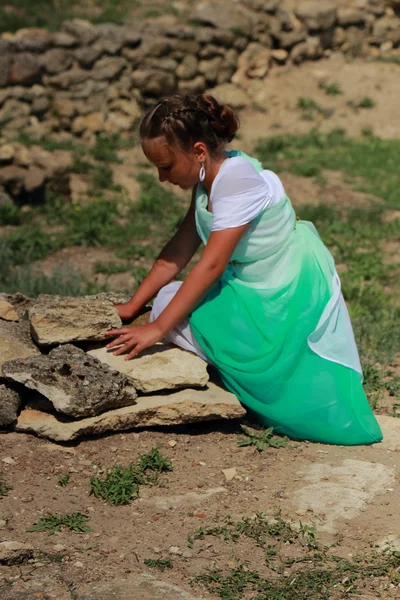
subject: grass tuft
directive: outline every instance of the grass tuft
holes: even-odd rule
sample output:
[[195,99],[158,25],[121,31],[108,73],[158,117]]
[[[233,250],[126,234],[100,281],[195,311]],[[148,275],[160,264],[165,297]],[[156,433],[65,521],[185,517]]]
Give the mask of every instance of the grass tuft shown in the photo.
[[261,430],[257,433],[241,424],[240,426],[245,437],[238,440],[238,447],[255,446],[258,451],[261,452],[267,448],[290,448],[286,437],[273,436],[273,427],[263,430]]
[[91,528],[87,526],[88,516],[82,514],[82,513],[77,512],[72,514],[60,515],[51,515],[42,518],[29,529],[26,531],[31,532],[36,532],[47,531],[49,536],[54,534],[54,533],[62,531],[63,528],[78,533],[82,533],[91,531]]

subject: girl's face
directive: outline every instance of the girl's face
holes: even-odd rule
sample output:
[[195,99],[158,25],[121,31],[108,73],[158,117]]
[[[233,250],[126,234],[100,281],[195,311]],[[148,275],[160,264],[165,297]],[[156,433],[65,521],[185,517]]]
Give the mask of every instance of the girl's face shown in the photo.
[[161,183],[167,181],[184,189],[184,190],[192,188],[198,181],[201,161],[206,159],[202,155],[201,151],[184,152],[177,147],[171,147],[164,136],[151,139],[144,139],[142,142],[142,149],[148,160],[155,165],[158,171],[159,179]]

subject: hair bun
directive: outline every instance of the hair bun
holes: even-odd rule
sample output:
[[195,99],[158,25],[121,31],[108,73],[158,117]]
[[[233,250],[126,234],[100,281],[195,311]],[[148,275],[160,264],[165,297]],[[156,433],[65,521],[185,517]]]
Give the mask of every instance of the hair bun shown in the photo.
[[239,119],[228,105],[221,105],[212,95],[206,94],[197,95],[199,106],[203,110],[208,113],[210,124],[212,128],[221,141],[228,142],[232,141],[239,127]]

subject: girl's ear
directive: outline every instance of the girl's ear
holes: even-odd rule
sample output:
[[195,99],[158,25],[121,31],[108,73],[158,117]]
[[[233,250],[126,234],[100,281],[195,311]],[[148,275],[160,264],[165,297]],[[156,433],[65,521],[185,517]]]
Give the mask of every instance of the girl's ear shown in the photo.
[[207,146],[202,142],[196,142],[193,146],[193,151],[195,155],[199,162],[200,163],[205,162],[207,158],[208,154]]

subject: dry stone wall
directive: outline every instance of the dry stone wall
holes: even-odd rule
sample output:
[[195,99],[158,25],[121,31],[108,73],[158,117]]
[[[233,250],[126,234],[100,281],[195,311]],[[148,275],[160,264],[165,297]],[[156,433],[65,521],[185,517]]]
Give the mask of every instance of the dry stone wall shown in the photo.
[[[94,25],[86,21],[78,20],[65,22],[60,31],[53,33],[36,29],[27,29],[3,34],[0,40],[0,127],[4,136],[12,137],[21,130],[42,136],[63,130],[77,136],[88,135],[102,131],[118,133],[131,130],[137,122],[144,108],[162,96],[178,92],[198,93],[210,88],[239,109],[248,101],[245,91],[246,80],[250,78],[265,78],[271,66],[317,59],[335,52],[377,56],[390,52],[400,53],[400,4],[398,0],[355,0],[342,7],[328,0],[307,0],[295,3],[295,10],[288,10],[280,0],[242,0],[238,2],[201,1],[196,4],[192,16],[192,25],[177,24],[172,26],[143,22],[120,26],[113,24]],[[0,154],[0,162],[8,163],[7,152]]]

